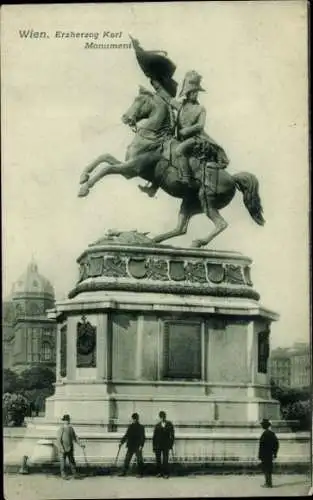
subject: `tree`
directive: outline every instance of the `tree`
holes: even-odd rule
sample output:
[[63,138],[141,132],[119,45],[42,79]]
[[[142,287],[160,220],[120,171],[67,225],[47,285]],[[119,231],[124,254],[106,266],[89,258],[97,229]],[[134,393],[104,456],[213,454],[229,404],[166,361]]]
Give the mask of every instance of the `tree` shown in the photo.
[[3,372],[3,393],[11,393],[18,392],[21,386],[19,376],[13,371],[9,369],[4,369]]
[[310,431],[312,423],[311,416],[311,408],[310,401],[298,400],[300,401],[291,402],[285,405],[282,409],[282,413],[285,420],[296,421],[292,426],[292,430],[297,431],[297,430],[306,431]]
[[278,400],[280,404],[281,415],[284,420],[291,421],[295,421],[291,425],[292,430],[296,431],[299,430],[309,430],[311,423],[310,401],[311,397],[311,393],[310,388],[298,388],[298,389],[286,387],[280,387],[271,379],[271,394],[272,398]]
[[29,402],[25,397],[20,394],[8,393],[3,394],[3,400],[2,404],[3,408],[3,419],[4,425],[8,425],[12,424],[15,426],[21,426],[23,423],[29,407]]
[[24,390],[40,389],[45,388],[52,387],[56,379],[55,374],[50,368],[43,366],[34,366],[23,371],[20,376],[21,384],[21,388]]

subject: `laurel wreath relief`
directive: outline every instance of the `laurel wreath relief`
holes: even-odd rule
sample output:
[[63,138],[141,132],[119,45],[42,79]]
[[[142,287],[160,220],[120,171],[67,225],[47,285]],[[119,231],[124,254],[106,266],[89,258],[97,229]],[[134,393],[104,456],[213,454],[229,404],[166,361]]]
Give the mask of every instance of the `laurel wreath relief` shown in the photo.
[[82,317],[83,323],[78,322],[77,329],[78,336],[77,341],[77,352],[81,355],[89,355],[94,351],[96,342],[95,328],[88,322],[86,322],[86,317]]

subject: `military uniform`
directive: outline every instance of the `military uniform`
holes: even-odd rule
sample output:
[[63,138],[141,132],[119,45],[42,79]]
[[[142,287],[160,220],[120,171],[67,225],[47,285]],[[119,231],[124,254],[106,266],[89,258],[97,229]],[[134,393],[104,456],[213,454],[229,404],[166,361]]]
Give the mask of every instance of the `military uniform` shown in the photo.
[[[177,111],[176,126],[176,137],[180,144],[172,149],[171,144],[163,153],[165,158],[170,159],[172,150],[175,156],[174,161],[179,167],[180,181],[188,185],[195,175],[189,168],[189,156],[193,155],[201,159],[203,165],[211,166],[215,169],[224,168],[228,165],[229,161],[223,149],[204,132],[206,117],[206,109],[196,101],[192,103],[188,98],[188,93],[193,92],[205,91],[201,86],[201,76],[195,71],[186,72],[180,95],[186,97],[182,103],[175,100],[177,89],[177,83],[173,78],[176,68],[175,64],[168,58],[166,53],[161,51],[144,51],[138,41],[131,37],[132,42],[138,63],[145,75],[150,78],[151,83],[159,96]],[[150,196],[154,196],[159,187],[155,182],[151,186],[147,185],[139,188]],[[203,177],[200,170],[196,174],[199,179]]]
[[181,168],[181,178],[182,182],[190,182],[190,176],[194,177],[196,173],[190,171],[188,157],[194,156],[202,160],[203,164],[216,168],[224,168],[228,165],[229,161],[223,149],[204,131],[206,120],[206,111],[204,107],[200,105],[198,101],[189,101],[188,94],[195,91],[197,92],[205,90],[201,87],[201,77],[196,71],[191,71],[186,74],[180,95],[185,96],[183,103],[178,107],[177,126],[176,136],[180,143],[176,150],[176,155],[185,157],[179,161]]

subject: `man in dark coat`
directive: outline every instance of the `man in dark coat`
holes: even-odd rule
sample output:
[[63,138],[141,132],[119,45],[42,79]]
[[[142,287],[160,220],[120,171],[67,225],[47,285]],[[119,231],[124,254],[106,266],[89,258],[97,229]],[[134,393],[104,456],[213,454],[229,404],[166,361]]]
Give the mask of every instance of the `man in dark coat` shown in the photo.
[[166,414],[164,411],[160,411],[159,415],[160,421],[155,427],[153,437],[153,450],[156,456],[157,470],[157,477],[169,478],[169,466],[168,462],[169,456],[169,452],[173,447],[175,436],[173,424],[170,421],[166,420]]
[[265,476],[265,482],[264,487],[272,487],[273,458],[277,457],[279,446],[279,442],[274,432],[269,429],[271,425],[268,419],[262,419],[261,425],[264,430],[260,438],[259,447],[259,459],[261,462],[262,470]]
[[122,473],[119,475],[125,476],[129,467],[129,465],[134,454],[136,455],[137,463],[137,467],[138,477],[142,477],[143,473],[143,462],[142,451],[145,441],[145,431],[144,426],[139,423],[139,417],[138,413],[132,413],[132,423],[129,425],[127,430],[120,443],[120,448],[126,441],[127,450]]

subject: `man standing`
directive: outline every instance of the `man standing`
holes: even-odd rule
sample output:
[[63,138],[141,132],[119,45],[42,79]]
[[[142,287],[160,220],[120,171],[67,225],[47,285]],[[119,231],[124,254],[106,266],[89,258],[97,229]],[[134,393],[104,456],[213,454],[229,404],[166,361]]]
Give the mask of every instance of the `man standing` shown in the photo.
[[76,470],[76,465],[74,457],[74,442],[76,442],[81,448],[85,448],[85,445],[81,444],[81,443],[76,434],[74,429],[70,423],[70,415],[67,414],[62,417],[63,426],[59,429],[57,437],[57,445],[59,450],[60,458],[60,462],[61,476],[63,479],[67,479],[65,472],[65,465],[66,459],[68,459],[73,476],[76,478],[78,477]]
[[264,487],[272,487],[273,458],[276,458],[278,452],[279,446],[279,442],[274,432],[269,429],[271,425],[268,419],[262,419],[261,425],[264,430],[260,438],[259,449],[259,459],[261,463],[262,470],[265,476],[265,482]]
[[126,442],[127,450],[122,473],[119,475],[125,476],[129,467],[130,462],[134,454],[136,455],[137,463],[137,477],[142,477],[143,473],[143,462],[142,451],[145,441],[145,431],[144,426],[139,423],[139,417],[138,413],[133,413],[131,419],[132,417],[132,423],[129,425],[127,430],[120,443],[119,448]]
[[173,448],[174,442],[175,437],[173,424],[170,421],[166,420],[166,414],[164,411],[160,411],[159,415],[160,421],[155,427],[153,437],[153,450],[156,456],[157,470],[157,477],[169,478],[169,466],[168,462],[169,458],[169,451]]

